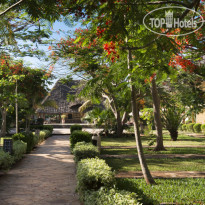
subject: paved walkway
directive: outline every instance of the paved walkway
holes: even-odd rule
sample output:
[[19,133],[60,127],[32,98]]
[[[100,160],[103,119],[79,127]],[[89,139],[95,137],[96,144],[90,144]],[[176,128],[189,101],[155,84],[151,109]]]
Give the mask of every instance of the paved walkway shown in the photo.
[[[195,158],[200,159],[204,159],[205,157],[205,155],[197,154],[156,154],[148,155],[150,154],[145,154],[145,158],[150,159],[154,158],[158,159],[165,158],[184,158],[188,159],[186,158],[197,159]],[[138,158],[138,155],[137,154],[135,155],[122,154],[118,155],[113,155],[105,154],[100,156],[103,158]]]
[[37,149],[33,151],[23,159],[12,169],[6,174],[0,174],[0,204],[3,205],[80,205],[77,194],[75,192],[76,183],[75,174],[75,164],[73,160],[73,156],[70,154],[69,145],[68,135],[54,135],[40,145]]
[[[165,146],[165,148],[205,148],[205,145],[192,145],[194,146],[190,145],[182,145],[184,146],[180,145],[174,145],[172,146]],[[136,146],[103,146],[100,148],[105,149],[136,149]],[[144,148],[149,147],[149,148],[153,148],[156,146],[151,146],[143,145]]]
[[[151,172],[152,176],[155,178],[205,178],[205,172],[191,171],[177,171],[173,172],[169,171],[158,171],[154,172]],[[143,178],[143,176],[142,172],[138,171],[131,171],[127,172],[118,172],[116,175],[117,178]]]

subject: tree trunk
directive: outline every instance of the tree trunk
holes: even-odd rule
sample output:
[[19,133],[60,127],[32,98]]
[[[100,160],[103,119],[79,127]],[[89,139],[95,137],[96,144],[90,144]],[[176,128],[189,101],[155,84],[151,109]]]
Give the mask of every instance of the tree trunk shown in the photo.
[[[132,112],[134,123],[134,131],[135,135],[136,143],[137,148],[138,156],[140,163],[143,175],[145,180],[147,184],[156,184],[148,168],[144,154],[140,135],[139,126],[139,112],[136,100],[136,90],[133,84],[133,80],[134,79],[130,78],[131,90],[131,100]],[[131,50],[129,50],[128,57],[128,69],[132,70],[132,66],[131,62],[132,58]]]
[[178,135],[178,131],[176,130],[169,130],[171,138],[173,141],[177,141]]
[[28,132],[30,131],[30,116],[28,119],[26,116],[26,126],[25,131]]
[[7,112],[5,108],[3,108],[2,110],[1,108],[2,119],[1,130],[0,137],[5,137],[6,133],[6,120]]
[[157,144],[154,150],[155,151],[157,151],[166,150],[163,144],[163,140],[162,125],[161,121],[160,106],[160,101],[159,96],[156,85],[155,78],[153,78],[152,81],[151,91],[152,95],[153,103],[154,115],[154,119],[155,125],[157,132]]
[[120,114],[120,112],[117,112],[117,120],[116,118],[117,122],[117,137],[122,137],[123,133],[123,126]]
[[19,133],[19,129],[18,118],[18,101],[17,97],[18,91],[18,85],[16,80],[16,91],[15,89],[16,95],[16,100],[15,107],[16,111],[15,109],[16,113],[16,133]]

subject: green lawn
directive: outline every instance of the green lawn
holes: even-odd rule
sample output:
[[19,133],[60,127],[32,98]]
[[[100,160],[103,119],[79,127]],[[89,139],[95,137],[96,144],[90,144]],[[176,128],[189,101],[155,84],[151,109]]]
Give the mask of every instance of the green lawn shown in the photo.
[[[198,154],[205,155],[205,148],[167,148],[166,151],[162,151],[154,152],[153,149],[144,148],[144,154],[151,154],[149,155],[158,154]],[[101,154],[118,155],[126,154],[129,155],[136,155],[137,153],[137,152],[136,148],[131,148],[129,149],[103,149],[101,150]]]
[[[146,160],[149,168],[151,171],[205,171],[205,159],[191,159],[171,158],[173,159],[168,158],[164,158],[162,159],[148,159]],[[121,171],[141,171],[141,168],[138,160],[136,156],[136,159],[131,159],[127,158],[123,159],[111,158],[107,158],[105,159],[108,165],[114,169],[112,170]]]
[[150,205],[154,204],[158,205],[163,202],[166,203],[175,203],[187,205],[194,205],[192,204],[198,205],[202,204],[201,205],[205,204],[205,193],[204,189],[205,185],[205,179],[203,178],[194,179],[192,178],[187,178],[183,179],[157,179],[155,180],[157,184],[152,186],[146,185],[145,180],[143,179],[117,179],[117,187],[120,189],[124,189],[133,192],[137,193],[142,199],[142,201],[143,205]]
[[[167,146],[183,146],[187,145],[194,146],[199,146],[204,145],[205,147],[205,138],[198,138],[185,135],[179,135],[178,140],[176,141],[172,141],[169,135],[165,134],[167,135],[164,135],[164,145]],[[102,146],[136,146],[135,138],[134,137],[118,138],[103,137],[102,140]],[[155,139],[146,136],[142,136],[142,144],[144,145],[148,145],[150,140]]]

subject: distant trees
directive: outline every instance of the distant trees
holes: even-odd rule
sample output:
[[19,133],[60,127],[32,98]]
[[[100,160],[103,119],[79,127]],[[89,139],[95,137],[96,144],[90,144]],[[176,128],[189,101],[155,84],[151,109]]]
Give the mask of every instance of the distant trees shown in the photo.
[[[23,66],[23,63],[20,61],[13,61],[10,57],[2,55],[0,59],[0,109],[2,118],[1,131],[1,137],[5,136],[6,132],[6,119],[7,113],[9,109],[13,108],[17,98],[18,99],[19,105],[23,104],[23,107],[26,107],[27,119],[30,117],[29,113],[34,113],[36,106],[43,98],[47,92],[47,86],[48,78],[51,74],[39,69],[33,69]],[[16,86],[18,86],[18,93],[15,92]]]

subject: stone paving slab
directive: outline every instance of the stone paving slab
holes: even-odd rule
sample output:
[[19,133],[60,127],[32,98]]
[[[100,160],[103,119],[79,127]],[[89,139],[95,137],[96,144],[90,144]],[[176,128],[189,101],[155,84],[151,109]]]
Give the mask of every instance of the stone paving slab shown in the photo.
[[[177,171],[173,172],[169,171],[163,172],[157,171],[159,172],[151,172],[152,176],[155,178],[205,178],[205,172],[189,171]],[[118,172],[116,175],[117,178],[143,178],[143,176],[142,172],[138,171],[131,171],[127,172]]]
[[[145,154],[145,158],[150,159],[154,158],[158,159],[165,158],[182,158],[201,159],[205,158],[205,155],[197,154],[155,154],[151,155]],[[138,157],[137,153],[136,155],[126,155],[128,154],[114,155],[104,154],[100,156],[103,158],[124,158],[122,159],[127,158],[138,158]]]
[[[173,146],[165,146],[165,148],[205,148],[205,145],[198,145],[196,146],[192,145],[194,146],[190,145],[186,145],[180,146],[181,145],[177,146],[179,145],[175,145]],[[136,149],[136,146],[103,146],[100,148],[105,149]],[[149,148],[147,147],[151,148],[153,148],[156,146],[149,146],[145,145],[142,147],[147,148],[145,147]]]
[[31,154],[26,155],[24,159],[17,163],[8,173],[0,175],[0,205],[79,205],[81,204],[75,191],[76,185],[76,181],[75,176],[76,172],[73,157],[70,153],[69,144],[69,139],[68,135],[53,135],[44,142],[35,150],[31,152]]

